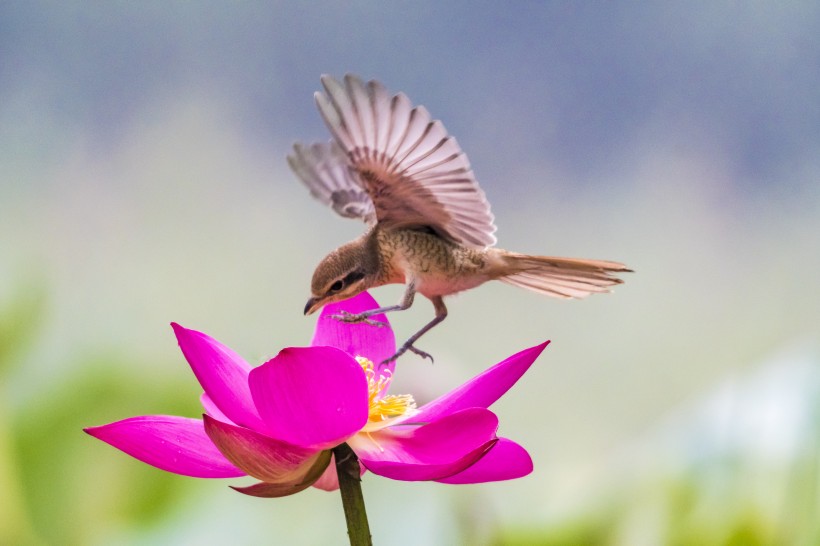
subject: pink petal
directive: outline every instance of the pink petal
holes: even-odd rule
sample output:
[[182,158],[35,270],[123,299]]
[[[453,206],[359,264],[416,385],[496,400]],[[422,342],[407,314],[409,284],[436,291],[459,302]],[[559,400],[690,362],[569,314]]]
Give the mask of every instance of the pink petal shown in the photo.
[[203,393],[200,398],[200,401],[204,409],[206,414],[215,419],[223,422],[228,423],[235,424],[228,418],[222,412],[213,402],[207,393]]
[[335,466],[335,455],[331,455],[331,462],[322,475],[313,485],[316,488],[326,491],[333,491],[339,489],[338,475]]
[[244,472],[234,466],[225,458],[207,436],[201,420],[174,416],[150,415],[131,418],[101,426],[84,429],[88,434],[105,442],[143,462],[169,472],[187,476],[205,478],[223,478],[245,476]]
[[423,481],[440,480],[446,477],[461,472],[477,462],[493,447],[497,440],[493,439],[482,444],[458,458],[448,462],[440,463],[413,463],[389,461],[367,461],[367,468],[374,473],[394,480],[411,481]]
[[[345,311],[352,314],[356,314],[378,308],[378,303],[366,291],[350,299],[329,304],[324,307],[318,319],[316,328],[311,346],[331,346],[340,349],[353,356],[362,356],[369,359],[377,365],[395,354],[396,348],[395,337],[385,313],[375,315],[370,318],[386,325],[379,327],[364,323],[354,324],[344,323],[330,317]],[[380,368],[382,372],[387,369],[392,373],[395,367],[395,362],[391,362]]]
[[199,382],[216,407],[234,423],[253,429],[260,429],[261,422],[251,397],[248,385],[248,374],[252,368],[248,363],[232,350],[209,336],[198,331],[186,329],[175,323],[171,323],[183,353]]
[[294,479],[288,482],[270,483],[263,482],[246,487],[231,487],[241,493],[252,496],[270,498],[282,497],[297,493],[313,485],[320,476],[322,476],[331,463],[331,457],[332,453],[329,451],[323,451],[304,477]]
[[[321,476],[313,485],[316,488],[326,491],[334,491],[340,488],[339,487],[338,476],[335,465],[335,455],[331,455],[331,459],[330,463]],[[360,461],[361,475],[363,475],[367,471]]]
[[391,427],[367,434],[358,434],[348,442],[367,469],[377,474],[394,479],[414,481],[440,479],[462,471],[477,461],[496,441],[495,433],[498,425],[497,417],[491,411],[481,408],[468,408],[442,418],[430,424],[418,427],[408,426]]
[[428,422],[433,421],[443,415],[447,415],[459,410],[472,407],[487,408],[507,392],[528,369],[549,343],[547,341],[539,345],[524,350],[511,356],[470,380],[466,383],[421,407],[418,413],[407,419],[416,422]]
[[[226,458],[249,475],[268,483],[297,484],[302,483],[313,466],[322,456],[322,452],[313,449],[296,446],[265,436],[243,427],[223,423],[205,415],[203,419],[207,435]],[[320,472],[314,477],[314,481],[322,474]],[[330,458],[325,456],[325,466]]]
[[269,435],[295,445],[323,449],[333,447],[341,443],[364,426],[368,417],[368,391],[366,377],[360,365],[349,355],[333,347],[284,348],[276,357],[251,371],[249,379],[251,393]]
[[530,474],[533,469],[532,459],[524,448],[509,439],[500,438],[493,448],[473,465],[461,472],[438,481],[449,484],[465,484],[507,480],[519,478]]
[[231,486],[231,488],[246,495],[263,498],[277,498],[291,495],[302,491],[313,485],[307,481],[303,481],[299,483],[270,483],[262,482],[246,487],[241,487]]

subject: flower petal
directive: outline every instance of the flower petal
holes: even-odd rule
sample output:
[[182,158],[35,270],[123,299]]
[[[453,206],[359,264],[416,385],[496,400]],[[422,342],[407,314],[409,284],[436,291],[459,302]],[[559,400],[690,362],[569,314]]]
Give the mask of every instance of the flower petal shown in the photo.
[[547,341],[539,345],[521,351],[513,355],[470,380],[466,383],[421,407],[419,411],[406,419],[415,422],[427,422],[434,421],[441,416],[449,414],[462,409],[472,407],[487,408],[507,392],[528,369],[549,343]]
[[151,415],[130,418],[98,427],[90,427],[83,430],[89,434],[109,444],[143,462],[169,472],[192,477],[211,478],[221,478],[245,476],[244,472],[232,465],[220,452],[207,436],[201,420],[174,416]]
[[[323,454],[318,450],[292,445],[263,435],[246,428],[224,423],[205,415],[203,419],[206,433],[223,455],[235,465],[249,475],[268,483],[277,483],[293,485],[302,483],[311,469]],[[314,480],[320,476],[319,472]]]
[[478,461],[466,469],[456,474],[438,481],[449,484],[467,484],[516,479],[530,474],[533,469],[533,462],[527,451],[520,445],[506,438],[500,438],[498,442]]
[[204,333],[184,328],[176,323],[171,323],[181,349],[199,382],[216,407],[234,423],[253,429],[260,429],[261,422],[251,397],[248,385],[248,374],[252,368],[248,363],[232,350]]
[[[339,485],[338,476],[335,465],[335,455],[332,454],[330,463],[321,476],[313,485],[316,488],[326,491],[333,491],[339,489]],[[364,475],[366,468],[360,463],[361,475]]]
[[395,480],[410,481],[423,481],[440,480],[446,477],[463,471],[481,459],[493,446],[497,440],[493,439],[482,444],[458,458],[448,462],[431,464],[423,463],[413,463],[390,461],[378,461],[372,460],[367,462],[367,468],[375,474]]
[[[319,317],[311,346],[329,346],[338,348],[353,356],[362,356],[369,359],[377,365],[395,354],[396,350],[395,337],[385,314],[378,314],[369,318],[384,323],[383,328],[364,323],[353,324],[340,322],[330,316],[345,311],[352,314],[356,314],[378,308],[379,306],[375,299],[367,292],[363,292],[350,299],[329,304],[324,307]],[[395,367],[395,362],[391,362],[380,368],[383,373],[386,368],[392,373]]]
[[334,447],[362,428],[368,419],[368,390],[366,376],[360,365],[349,355],[333,347],[284,348],[276,357],[251,371],[249,379],[251,394],[268,433],[291,444],[322,449]]
[[291,495],[302,491],[310,487],[311,483],[286,483],[282,484],[278,483],[274,484],[272,483],[260,482],[253,485],[244,487],[229,486],[236,491],[251,496],[263,498],[277,498]]
[[322,476],[330,463],[332,454],[329,450],[321,452],[319,457],[303,478],[299,479],[295,479],[289,483],[270,483],[262,482],[246,487],[231,487],[241,493],[252,496],[270,498],[281,497],[291,495],[299,492],[313,485],[320,476]]
[[477,461],[496,441],[495,433],[498,425],[498,419],[491,411],[481,408],[468,408],[423,426],[395,426],[368,434],[358,434],[348,442],[368,470],[388,478],[411,481],[440,479],[462,471]]
[[200,401],[204,409],[206,414],[215,419],[223,422],[228,423],[235,424],[226,416],[222,412],[214,403],[208,395],[208,394],[203,392],[203,393],[200,397]]

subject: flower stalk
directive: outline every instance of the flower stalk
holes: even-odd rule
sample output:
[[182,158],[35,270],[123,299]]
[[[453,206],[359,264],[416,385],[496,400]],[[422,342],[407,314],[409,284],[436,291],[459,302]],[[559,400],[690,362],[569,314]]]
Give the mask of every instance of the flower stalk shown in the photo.
[[373,546],[361,487],[361,471],[358,457],[346,443],[342,443],[332,450],[335,457],[337,473],[350,544],[352,546]]

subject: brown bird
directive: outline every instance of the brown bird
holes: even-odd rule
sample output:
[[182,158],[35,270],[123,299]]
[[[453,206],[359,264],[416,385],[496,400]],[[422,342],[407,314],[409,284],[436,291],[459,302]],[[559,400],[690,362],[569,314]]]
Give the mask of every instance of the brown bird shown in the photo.
[[394,360],[408,350],[432,360],[431,356],[413,345],[418,339],[448,316],[443,297],[495,280],[558,298],[583,298],[623,282],[613,274],[631,271],[623,264],[607,261],[524,255],[496,248],[494,219],[483,191],[479,188],[465,154],[440,121],[434,120],[423,106],[414,107],[403,93],[391,96],[381,83],[347,75],[342,83],[327,75],[320,78],[326,93],[316,92],[315,99],[319,110],[333,137],[332,141],[305,146],[297,143],[288,159],[291,169],[307,186],[313,196],[344,217],[364,220],[369,227],[365,234],[331,252],[317,266],[311,282],[311,296],[303,311],[307,315],[332,302],[347,299],[371,288],[393,283],[404,283],[407,288],[398,304],[362,313],[335,315],[341,321],[380,324],[368,318],[376,314],[407,309],[412,305],[416,292],[426,296],[434,305],[435,317],[407,340],[389,360]]

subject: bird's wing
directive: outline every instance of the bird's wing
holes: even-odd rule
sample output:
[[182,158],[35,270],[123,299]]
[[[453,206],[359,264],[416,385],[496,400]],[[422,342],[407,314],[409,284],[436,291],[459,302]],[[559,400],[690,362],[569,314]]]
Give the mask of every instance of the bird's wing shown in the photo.
[[[317,92],[315,96],[319,110],[334,138],[333,142],[321,158],[305,156],[305,148],[298,147],[290,160],[292,167],[315,195],[322,193],[316,188],[330,188],[341,180],[346,190],[354,194],[363,190],[370,200],[376,223],[392,227],[428,227],[444,237],[469,247],[482,248],[495,244],[493,216],[485,196],[475,180],[467,158],[454,138],[449,135],[441,122],[433,119],[423,106],[414,107],[404,94],[390,95],[383,85],[375,81],[365,83],[355,76],[347,75],[342,83],[325,75],[321,79],[326,93]],[[337,157],[342,163],[335,168],[328,165]],[[313,168],[326,162],[328,167]],[[361,216],[372,223],[374,218]],[[332,173],[342,174],[333,179]],[[328,197],[319,197],[329,203]]]
[[329,206],[340,215],[347,218],[360,218],[369,224],[377,222],[373,201],[357,180],[357,175],[350,165],[344,152],[335,141],[327,143],[316,143],[307,147],[295,143],[293,154],[287,157],[291,169],[305,183],[313,197]]

